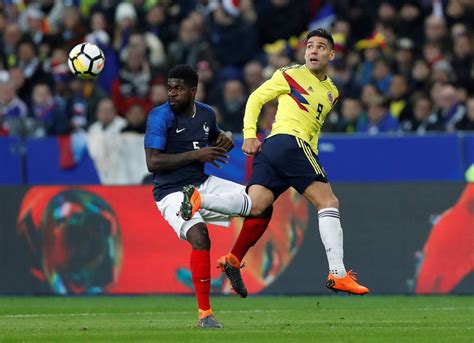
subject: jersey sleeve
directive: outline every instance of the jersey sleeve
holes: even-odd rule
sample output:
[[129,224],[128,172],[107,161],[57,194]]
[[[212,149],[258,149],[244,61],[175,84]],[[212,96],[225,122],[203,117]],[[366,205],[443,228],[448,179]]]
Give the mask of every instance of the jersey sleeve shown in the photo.
[[290,92],[290,88],[283,75],[282,71],[277,70],[270,79],[265,82],[250,95],[245,108],[244,120],[243,137],[244,139],[251,138],[256,138],[257,124],[257,119],[264,104],[275,98],[276,98],[282,94],[286,94]]
[[171,124],[172,119],[172,115],[165,111],[161,111],[158,109],[154,109],[149,113],[147,121],[147,127],[145,136],[144,140],[144,144],[145,148],[163,150],[166,148],[167,138],[167,131]]

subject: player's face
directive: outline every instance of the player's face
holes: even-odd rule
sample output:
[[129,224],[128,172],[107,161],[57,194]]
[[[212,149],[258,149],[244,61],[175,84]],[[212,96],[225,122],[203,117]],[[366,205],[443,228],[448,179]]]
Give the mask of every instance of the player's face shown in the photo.
[[322,37],[312,36],[307,42],[305,53],[305,62],[308,69],[313,72],[318,72],[325,71],[329,63],[333,59],[335,55],[335,51],[331,48],[327,39]]
[[168,81],[168,99],[171,109],[176,112],[181,112],[190,106],[190,104],[194,101],[194,97],[196,93],[196,87],[191,87],[185,84],[184,80],[180,79],[176,79],[170,78]]

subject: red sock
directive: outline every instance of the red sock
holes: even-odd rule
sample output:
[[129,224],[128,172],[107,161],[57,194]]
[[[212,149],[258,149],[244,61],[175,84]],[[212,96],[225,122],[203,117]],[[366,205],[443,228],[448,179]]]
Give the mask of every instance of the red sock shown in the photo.
[[247,252],[259,239],[263,234],[267,228],[271,218],[246,218],[243,223],[243,225],[239,235],[231,251],[231,253],[241,261]]
[[210,302],[209,298],[210,288],[210,254],[208,250],[192,250],[190,260],[190,265],[195,292],[199,309],[204,311],[210,309]]

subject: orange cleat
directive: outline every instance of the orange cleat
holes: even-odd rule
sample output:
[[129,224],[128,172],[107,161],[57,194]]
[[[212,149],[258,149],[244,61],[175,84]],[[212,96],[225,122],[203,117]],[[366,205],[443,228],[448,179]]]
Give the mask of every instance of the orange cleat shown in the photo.
[[357,283],[356,273],[351,270],[347,272],[345,277],[340,278],[336,278],[333,274],[329,274],[328,278],[326,282],[326,287],[334,291],[339,291],[346,292],[350,294],[354,294],[361,295],[366,294],[370,291],[368,288]]
[[217,260],[218,265],[217,268],[224,272],[228,278],[230,282],[232,287],[238,295],[239,294],[243,298],[247,297],[248,292],[244,283],[241,275],[240,270],[244,265],[241,266],[239,261],[233,254],[229,253],[228,255],[222,256]]
[[194,215],[200,208],[201,204],[201,199],[200,194],[197,188],[193,185],[188,185],[183,187],[183,192],[182,190],[184,196],[183,200],[181,204],[179,213],[182,218],[187,221],[191,219]]

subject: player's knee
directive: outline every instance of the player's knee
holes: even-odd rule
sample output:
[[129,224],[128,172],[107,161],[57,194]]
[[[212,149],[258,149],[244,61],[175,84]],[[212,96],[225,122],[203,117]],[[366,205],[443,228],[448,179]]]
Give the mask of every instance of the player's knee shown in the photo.
[[314,201],[313,203],[318,210],[320,210],[326,208],[335,208],[339,209],[340,203],[339,205],[339,201],[335,195],[332,195],[315,203]]
[[327,199],[326,207],[325,205],[324,208],[335,208],[339,209],[339,201],[336,196],[333,195]]
[[187,233],[187,239],[190,244],[194,250],[210,250],[211,243],[206,225],[202,223],[199,223],[192,227]]
[[256,203],[252,204],[252,208],[250,212],[250,216],[253,217],[264,217],[265,214],[268,207],[262,206],[259,204],[254,204]]
[[252,210],[249,216],[249,217],[260,218],[271,218],[273,211],[273,206],[271,205],[263,210],[262,210],[259,208],[254,210],[254,208],[252,208]]

